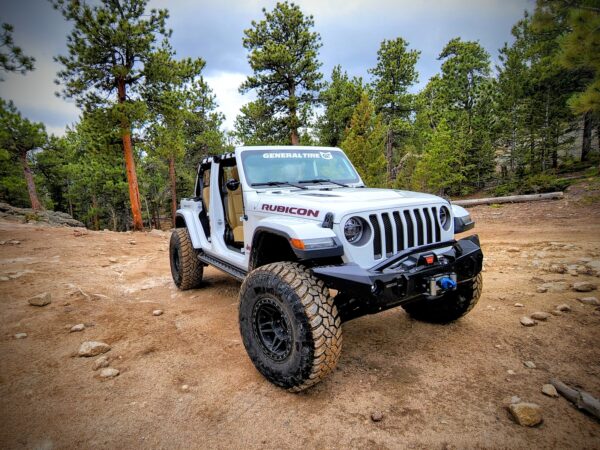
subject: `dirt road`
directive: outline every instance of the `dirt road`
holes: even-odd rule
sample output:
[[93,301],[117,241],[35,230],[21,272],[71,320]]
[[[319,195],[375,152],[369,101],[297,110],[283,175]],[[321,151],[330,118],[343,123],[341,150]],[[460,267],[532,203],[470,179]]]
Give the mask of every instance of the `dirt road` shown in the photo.
[[[472,208],[485,253],[484,294],[472,314],[449,326],[435,326],[413,321],[399,308],[344,324],[344,350],[337,370],[325,381],[307,392],[292,395],[267,383],[252,366],[241,343],[236,320],[239,283],[213,269],[205,270],[206,286],[196,291],[178,292],[172,283],[168,263],[168,234],[153,233],[76,232],[72,229],[0,222],[0,241],[18,240],[1,245],[0,272],[0,448],[8,448],[410,448],[600,448],[600,423],[563,400],[543,396],[540,388],[554,375],[600,397],[600,312],[575,300],[583,295],[572,291],[536,293],[537,286],[546,281],[600,281],[597,276],[583,274],[591,264],[600,270],[600,212],[597,203],[585,202],[577,192],[561,201]],[[95,359],[72,356],[85,339],[110,343],[109,364],[120,371],[120,376],[102,382],[91,368]],[[536,428],[524,428],[512,422],[506,409],[512,395],[543,406],[544,423]],[[528,329],[519,323],[519,317],[537,311],[550,311],[563,302],[573,309]],[[41,308],[28,305],[26,299],[41,292],[51,292],[52,304]],[[577,276],[547,272],[547,267],[558,264],[576,264]],[[384,419],[375,423],[370,418],[372,411],[383,411]],[[84,322],[85,331],[69,333],[70,326]],[[524,361],[534,361],[536,369],[525,368]],[[162,316],[152,316],[154,309],[165,310]],[[15,333],[28,333],[25,339],[15,339]]]

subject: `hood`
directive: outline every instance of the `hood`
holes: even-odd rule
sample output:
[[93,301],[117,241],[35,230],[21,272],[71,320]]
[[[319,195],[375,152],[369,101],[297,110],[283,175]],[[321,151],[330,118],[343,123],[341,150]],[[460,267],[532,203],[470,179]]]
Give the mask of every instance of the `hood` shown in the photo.
[[256,210],[278,214],[301,215],[314,220],[322,220],[329,211],[334,214],[334,222],[339,222],[344,215],[355,213],[436,204],[449,203],[445,200],[433,195],[407,191],[371,188],[333,188],[329,190],[310,189],[306,190],[296,190],[278,189],[259,193]]

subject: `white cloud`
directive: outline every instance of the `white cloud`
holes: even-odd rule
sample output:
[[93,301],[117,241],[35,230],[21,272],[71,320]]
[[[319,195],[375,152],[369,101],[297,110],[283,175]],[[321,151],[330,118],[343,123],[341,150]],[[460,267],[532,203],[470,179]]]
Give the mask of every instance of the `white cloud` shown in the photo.
[[241,107],[242,106],[256,97],[252,94],[243,95],[238,92],[239,87],[246,78],[246,74],[235,72],[219,71],[215,71],[208,75],[204,76],[205,80],[212,89],[216,97],[219,109],[226,117],[224,125],[225,130],[233,130],[235,119]]

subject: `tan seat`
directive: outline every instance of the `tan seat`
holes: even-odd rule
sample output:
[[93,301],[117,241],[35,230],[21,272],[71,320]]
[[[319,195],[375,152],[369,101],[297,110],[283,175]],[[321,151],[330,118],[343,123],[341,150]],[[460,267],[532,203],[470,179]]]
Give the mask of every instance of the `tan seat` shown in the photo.
[[202,197],[204,201],[206,208],[208,214],[210,206],[210,186],[206,186],[208,187],[204,187],[202,191]]
[[[243,227],[243,222],[241,218],[244,214],[241,183],[235,191],[228,191],[227,196],[228,217],[227,217],[229,225],[232,230],[235,242],[244,242]],[[230,178],[232,178],[239,181],[239,174],[237,168],[233,167]]]
[[203,173],[203,183],[202,196],[206,210],[207,214],[210,210],[210,172],[211,171],[207,170]]

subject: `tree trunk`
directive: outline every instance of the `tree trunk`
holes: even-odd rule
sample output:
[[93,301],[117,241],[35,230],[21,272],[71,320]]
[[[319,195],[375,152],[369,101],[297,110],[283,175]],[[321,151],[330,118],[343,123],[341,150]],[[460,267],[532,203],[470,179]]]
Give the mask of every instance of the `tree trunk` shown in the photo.
[[[122,139],[127,178],[129,187],[129,194],[133,220],[133,229],[137,231],[143,230],[143,223],[141,211],[141,205],[137,178],[131,140],[131,132],[129,124],[124,117],[121,122]],[[124,103],[126,99],[126,89],[124,79],[118,80],[118,91],[119,103]]]
[[93,218],[92,216],[94,228],[95,230],[99,230],[99,224],[98,209],[97,198],[95,194],[92,194],[91,201],[92,199]]
[[590,152],[592,143],[592,115],[589,111],[584,114],[583,119],[583,135],[581,153],[581,161],[587,161],[589,157]]
[[291,145],[299,145],[299,138],[297,129],[292,129],[291,132],[290,136],[291,140]]
[[[296,125],[297,119],[297,112],[295,104],[290,102],[291,106],[290,107],[290,121],[293,125],[290,125],[290,135],[291,145],[299,145],[299,140],[298,129]],[[289,92],[290,100],[295,97],[295,86],[292,84],[289,88]]]
[[393,132],[390,125],[387,131],[386,142],[386,152],[387,172],[387,176],[388,186],[392,186],[391,185],[393,177]]
[[30,168],[27,159],[27,151],[19,153],[19,159],[21,163],[24,175],[26,182],[31,205],[32,210],[43,210],[42,206],[38,198],[34,179]]
[[174,156],[169,157],[169,174],[171,193],[171,205],[172,225],[175,229],[176,223],[177,199],[176,184],[175,163]]

